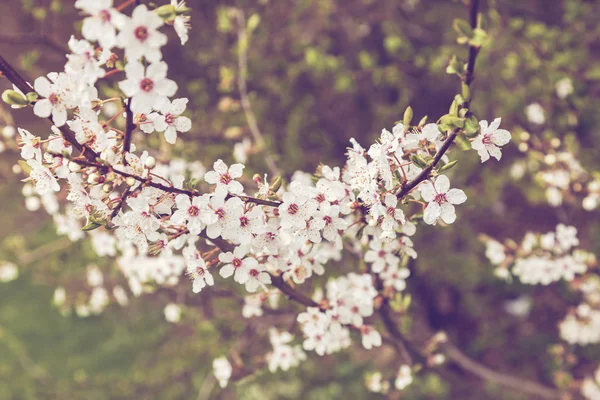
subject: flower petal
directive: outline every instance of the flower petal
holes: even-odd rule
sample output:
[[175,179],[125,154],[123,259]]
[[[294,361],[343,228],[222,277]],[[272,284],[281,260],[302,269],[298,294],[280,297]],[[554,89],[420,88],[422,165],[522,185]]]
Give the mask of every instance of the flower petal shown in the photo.
[[445,193],[449,191],[450,185],[449,179],[444,175],[441,175],[436,178],[434,186],[438,193]]
[[453,188],[446,193],[446,197],[448,201],[452,204],[460,204],[464,203],[467,199],[467,197],[463,190],[459,189]]

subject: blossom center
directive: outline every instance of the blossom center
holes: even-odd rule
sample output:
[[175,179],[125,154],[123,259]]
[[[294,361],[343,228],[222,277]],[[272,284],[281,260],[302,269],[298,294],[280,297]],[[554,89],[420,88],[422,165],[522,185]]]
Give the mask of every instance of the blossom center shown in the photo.
[[249,219],[245,216],[241,216],[240,219],[240,225],[243,227],[245,227],[249,225]]
[[227,185],[233,180],[231,176],[227,173],[226,174],[222,174],[220,177],[220,182],[223,184]]
[[173,125],[175,121],[175,116],[169,113],[165,115],[165,122],[169,125]]
[[138,26],[134,31],[134,35],[139,41],[143,42],[147,39],[149,35],[148,30],[145,26]]
[[288,208],[288,212],[291,216],[292,215],[296,214],[299,210],[299,206],[296,204],[290,204]]
[[321,193],[319,193],[315,198],[316,201],[320,203],[321,203],[326,200],[325,195]]
[[145,78],[141,80],[140,85],[141,90],[148,93],[152,91],[154,87],[154,83],[151,79],[147,78]]
[[52,105],[54,105],[58,104],[60,100],[58,95],[54,93],[52,93],[48,98],[48,99]]
[[196,274],[200,277],[204,276],[205,272],[204,268],[200,266],[196,267]]
[[223,219],[225,217],[226,213],[226,212],[223,208],[219,208],[219,209],[215,211],[215,212],[219,219]]
[[111,21],[111,16],[109,10],[104,9],[106,10],[101,10],[98,15],[102,23],[107,23]]
[[388,207],[386,211],[388,216],[394,216],[395,214],[395,208],[393,207]]
[[333,220],[331,216],[326,216],[323,218],[326,224],[326,225],[330,225],[331,224]]
[[249,271],[249,275],[255,278],[259,275],[259,271],[256,269],[252,269]]
[[193,217],[195,217],[199,215],[200,211],[198,207],[196,206],[190,206],[188,209],[188,214]]
[[492,144],[492,139],[490,134],[485,134],[482,139],[482,143],[487,145]]
[[436,203],[441,204],[447,202],[447,199],[445,194],[443,193],[439,193],[435,196],[434,200]]
[[232,265],[236,268],[238,268],[242,266],[242,260],[238,258],[234,258],[232,262]]

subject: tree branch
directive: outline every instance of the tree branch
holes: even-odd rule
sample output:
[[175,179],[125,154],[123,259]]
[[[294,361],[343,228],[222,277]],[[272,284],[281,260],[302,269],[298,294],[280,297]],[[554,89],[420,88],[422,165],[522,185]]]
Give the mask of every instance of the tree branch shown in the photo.
[[562,399],[565,394],[561,391],[544,386],[535,382],[494,371],[487,367],[471,359],[464,354],[455,346],[451,342],[447,342],[442,345],[448,358],[454,363],[463,369],[484,380],[513,390],[519,392],[545,399]]
[[128,98],[125,110],[126,114],[126,122],[124,139],[123,144],[123,154],[130,152],[132,136],[133,130],[135,129],[135,125],[133,122],[133,113],[131,110],[131,106],[132,98]]

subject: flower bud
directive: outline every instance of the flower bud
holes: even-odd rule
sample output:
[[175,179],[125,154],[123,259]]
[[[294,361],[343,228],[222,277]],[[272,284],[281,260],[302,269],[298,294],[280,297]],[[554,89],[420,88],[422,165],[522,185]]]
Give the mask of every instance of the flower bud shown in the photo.
[[68,167],[71,172],[77,172],[81,171],[81,166],[77,163],[69,160]]
[[281,176],[277,176],[273,178],[270,183],[271,189],[273,192],[277,192],[280,188],[282,184],[282,178]]
[[409,127],[413,117],[413,111],[411,107],[409,106],[405,111],[403,119],[403,124],[407,130],[408,126]]
[[90,184],[95,184],[99,183],[100,179],[100,175],[97,173],[95,172],[88,175],[87,182]]
[[174,5],[168,4],[157,8],[155,11],[163,20],[167,21],[171,21],[175,19],[176,15],[176,9]]
[[127,179],[126,177],[126,184],[131,187],[131,186],[135,185],[136,180],[132,177],[128,177]]
[[151,169],[155,167],[156,165],[156,160],[154,157],[150,156],[148,156],[145,161],[144,164],[147,169]]
[[26,95],[26,99],[27,99],[29,103],[33,103],[38,100],[39,95],[35,92],[28,92]]
[[106,193],[110,193],[112,190],[112,185],[108,184],[104,184],[102,187],[103,192]]
[[374,227],[377,225],[377,221],[373,218],[371,218],[368,223],[369,226]]
[[3,92],[1,96],[3,101],[7,104],[12,106],[23,107],[29,104],[27,98],[17,91],[8,89]]

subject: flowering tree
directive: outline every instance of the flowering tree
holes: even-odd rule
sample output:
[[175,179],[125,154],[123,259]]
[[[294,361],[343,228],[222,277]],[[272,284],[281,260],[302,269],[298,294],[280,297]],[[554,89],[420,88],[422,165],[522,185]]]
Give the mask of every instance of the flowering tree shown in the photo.
[[[460,92],[451,100],[448,113],[429,123],[427,116],[415,124],[410,106],[391,130],[383,129],[377,141],[366,148],[352,138],[344,166],[317,165],[313,173],[297,172],[286,182],[260,131],[250,103],[246,81],[247,55],[251,34],[260,22],[255,14],[247,22],[241,9],[231,11],[237,28],[241,104],[255,144],[260,148],[269,172],[248,176],[242,163],[229,164],[218,158],[207,173],[197,161],[163,155],[162,148],[182,141],[178,134],[190,131],[193,120],[185,115],[188,98],[177,98],[178,83],[168,77],[169,68],[161,53],[168,40],[164,31],[173,25],[182,45],[188,41],[189,9],[176,1],[155,8],[129,0],[115,7],[112,1],[78,0],[74,6],[83,12],[82,39],[71,38],[64,71],[48,73],[29,84],[9,62],[0,56],[0,71],[15,86],[3,93],[3,100],[14,108],[31,108],[35,115],[53,122],[49,135],[37,135],[19,127],[20,167],[28,186],[27,199],[39,199],[55,221],[58,231],[73,240],[88,239],[98,256],[112,259],[127,283],[127,287],[106,281],[99,268],[88,268],[87,281],[92,288],[88,302],[77,304],[78,315],[101,313],[111,301],[126,305],[129,297],[165,293],[173,298],[164,310],[167,321],[178,322],[183,304],[194,305],[210,292],[224,296],[236,304],[236,313],[223,312],[223,318],[248,318],[247,329],[227,354],[213,360],[214,376],[222,388],[262,369],[287,371],[308,359],[359,347],[375,353],[391,348],[396,354],[385,370],[371,372],[365,381],[370,391],[385,393],[404,390],[423,371],[459,368],[482,379],[534,398],[559,398],[582,395],[592,399],[598,398],[600,379],[591,375],[565,385],[554,387],[496,371],[469,358],[443,333],[424,325],[425,337],[414,337],[402,321],[418,317],[419,304],[427,301],[407,293],[411,283],[418,284],[414,261],[427,245],[411,241],[419,226],[432,225],[441,230],[455,222],[467,197],[463,190],[452,187],[447,173],[459,163],[459,154],[449,152],[455,144],[463,150],[476,150],[482,164],[502,159],[502,147],[511,141],[511,133],[501,127],[500,117],[488,122],[472,112],[471,84],[475,75],[476,61],[488,38],[477,0],[468,2],[469,21],[458,19],[453,23],[460,44],[466,45],[466,62],[454,55],[445,71],[458,77]],[[486,236],[487,253],[500,278],[544,285],[566,279],[585,300],[560,323],[560,336],[570,344],[598,343],[597,278],[586,271],[595,265],[594,256],[578,248],[577,229],[559,224],[554,233],[526,235],[520,246],[510,239],[503,244]],[[555,154],[539,172],[550,204],[559,204],[570,195],[571,175],[588,189],[582,200],[584,209],[595,209],[599,202],[597,181],[566,153]],[[101,96],[100,84],[113,84],[112,96]],[[67,295],[61,288],[55,294],[57,304],[65,304]],[[533,120],[540,121],[540,111],[534,106],[527,110]],[[161,146],[152,145],[155,137],[161,138]],[[255,320],[269,329],[256,329]]]

